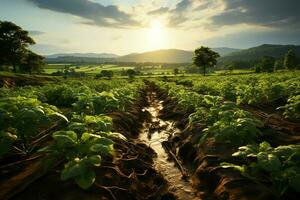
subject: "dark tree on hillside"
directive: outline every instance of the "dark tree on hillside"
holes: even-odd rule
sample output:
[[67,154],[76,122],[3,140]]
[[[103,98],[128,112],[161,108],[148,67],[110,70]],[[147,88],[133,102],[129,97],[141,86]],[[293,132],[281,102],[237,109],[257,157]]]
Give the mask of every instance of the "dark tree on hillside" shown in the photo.
[[42,67],[45,65],[44,61],[44,57],[37,54],[31,51],[28,51],[26,55],[24,55],[24,58],[21,64],[20,65],[20,70],[23,72],[27,72],[31,74],[31,73],[35,71],[36,72],[41,72],[43,71]]
[[282,58],[277,59],[274,63],[274,71],[276,71],[280,69],[283,69],[283,62]]
[[274,57],[267,56],[265,56],[261,58],[259,65],[261,66],[261,70],[264,72],[269,72],[269,73],[274,71],[274,67],[275,59]]
[[213,67],[217,64],[217,58],[221,57],[220,56],[217,52],[215,52],[209,48],[208,47],[204,47],[202,46],[194,51],[193,63],[198,67],[203,69],[203,73],[205,77],[206,72],[206,68]]
[[20,27],[11,22],[4,21],[0,21],[0,45],[1,49],[0,54],[0,65],[6,64],[14,66],[13,67],[13,71],[16,72],[16,66],[20,65],[28,51],[27,48],[30,45],[35,44],[34,40],[30,37],[29,38],[28,32],[24,30]]
[[284,68],[291,70],[291,69],[295,69],[297,66],[297,58],[295,52],[293,50],[289,50],[285,56],[284,61]]
[[126,73],[130,79],[134,78],[134,77],[136,74],[136,72],[132,69],[128,69],[126,72]]
[[113,76],[114,74],[112,70],[102,70],[99,75],[98,73],[96,77],[99,78],[106,77],[110,80]]
[[179,73],[179,69],[178,68],[174,68],[173,71],[173,72],[175,76]]

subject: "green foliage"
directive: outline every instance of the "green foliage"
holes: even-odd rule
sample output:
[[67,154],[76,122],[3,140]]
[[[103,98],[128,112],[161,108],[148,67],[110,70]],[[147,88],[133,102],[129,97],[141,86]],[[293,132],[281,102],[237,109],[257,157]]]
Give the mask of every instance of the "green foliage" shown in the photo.
[[[59,110],[55,107],[41,102],[34,98],[28,98],[19,96],[15,97],[2,98],[0,101],[0,131],[1,133],[0,140],[4,141],[8,141],[9,138],[10,143],[12,142],[11,138],[18,138],[22,145],[19,149],[23,149],[25,153],[30,153],[31,149],[30,145],[29,145],[32,140],[41,130],[46,128],[50,126],[54,121],[61,119],[65,121],[69,121],[66,117],[59,113]],[[10,150],[5,150],[0,153],[2,155],[8,152]],[[13,145],[7,145],[11,147]]]
[[91,116],[82,114],[80,115],[73,115],[68,126],[65,130],[55,132],[52,136],[55,141],[56,142],[40,150],[42,152],[46,152],[51,155],[57,157],[63,157],[67,160],[61,173],[61,180],[67,180],[73,178],[75,181],[81,188],[86,189],[90,187],[94,182],[96,177],[95,168],[100,166],[103,158],[114,156],[113,138],[126,139],[125,137],[118,133],[114,133],[110,132],[112,127],[112,119],[107,116]]
[[128,69],[126,72],[127,76],[128,74],[129,79],[131,79],[135,77],[136,73],[133,69]]
[[102,70],[99,75],[98,73],[96,76],[96,78],[100,78],[105,77],[109,79],[110,80],[113,76],[114,74],[112,70]]
[[78,101],[77,102],[73,104],[75,111],[79,112],[83,112],[87,114],[91,114],[93,115],[107,113],[107,112],[115,110],[119,108],[119,103],[118,99],[116,99],[113,93],[104,91],[103,92],[95,94],[91,96],[80,96]]
[[39,73],[43,71],[42,67],[45,65],[44,61],[44,57],[41,56],[37,54],[32,52],[33,51],[29,51],[24,55],[24,59],[20,65],[20,71],[23,72],[27,72],[31,74],[33,72],[37,72]]
[[[5,21],[0,21],[0,45],[1,49],[0,54],[0,65],[6,64],[8,65],[12,65],[13,67],[13,71],[16,72],[16,66],[20,66],[23,62],[23,66],[26,62],[26,64],[36,64],[36,60],[41,60],[42,57],[37,55],[37,54],[32,53],[31,51],[27,49],[29,45],[35,44],[34,40],[29,36],[27,31],[23,30],[22,28],[11,22]],[[35,65],[33,66],[32,66],[31,70],[35,68],[37,66]]]
[[179,75],[179,69],[178,68],[174,68],[173,70],[173,74],[176,76],[178,73]]
[[283,109],[284,111],[284,113],[283,113],[285,117],[294,120],[300,120],[300,95],[295,95],[297,96],[292,96],[288,99],[287,104],[281,107],[277,108],[278,109]]
[[284,67],[285,69],[289,69],[289,70],[297,68],[297,58],[295,52],[293,50],[289,50],[285,56],[284,61]]
[[[269,72],[269,73],[274,71],[274,67],[275,59],[274,57],[267,56],[263,56],[265,57],[262,57],[257,65],[256,64],[255,71],[258,72]],[[257,71],[258,70],[260,71]]]
[[185,109],[189,111],[193,111],[198,105],[202,105],[203,103],[203,96],[200,95],[194,92],[188,91],[185,90],[183,86],[173,86],[175,87],[171,87],[168,92],[169,94],[177,99],[179,104]]
[[230,167],[235,169],[241,171],[243,175],[251,179],[260,180],[261,178],[260,174],[263,173],[267,174],[266,178],[272,183],[273,190],[276,195],[280,197],[284,194],[288,187],[292,187],[295,191],[300,192],[300,145],[295,145],[279,146],[275,148],[271,147],[267,142],[263,142],[258,145],[250,145],[239,147],[239,151],[235,152],[232,156],[244,158],[255,158],[255,162],[253,159],[245,165],[237,165],[229,163],[222,163],[221,165],[226,168]]
[[217,63],[217,58],[221,56],[220,55],[209,48],[208,47],[204,47],[202,46],[194,51],[193,64],[200,68],[203,68],[203,73],[205,77],[206,72],[206,68],[210,67],[214,67]]
[[[47,87],[43,88],[42,92],[45,103],[46,102],[53,105],[65,107],[71,107],[73,103],[74,103],[78,100],[78,96],[80,93],[79,89],[77,88],[76,90],[75,88],[70,86],[71,85],[64,84],[60,84],[62,85],[52,85],[49,87]],[[86,88],[86,87],[81,90],[86,94],[89,94],[90,92],[89,88]]]
[[229,143],[233,146],[239,146],[244,144],[253,143],[257,139],[260,134],[258,127],[262,126],[261,122],[253,117],[250,113],[237,108],[235,104],[231,102],[226,102],[222,103],[216,99],[214,104],[207,104],[211,106],[209,108],[201,107],[197,108],[196,112],[189,116],[190,123],[200,122],[205,124],[209,127],[205,129],[204,128],[199,144],[203,144],[207,138],[213,137],[216,142]]

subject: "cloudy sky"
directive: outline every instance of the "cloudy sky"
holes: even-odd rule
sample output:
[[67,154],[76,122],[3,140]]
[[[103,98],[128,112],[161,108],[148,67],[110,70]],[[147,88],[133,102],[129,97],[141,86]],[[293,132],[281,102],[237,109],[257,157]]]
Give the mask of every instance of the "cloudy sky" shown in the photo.
[[300,44],[300,0],[0,0],[0,20],[11,21],[29,31],[37,43],[33,49],[42,54],[48,54],[66,52],[77,52],[114,53],[122,55],[134,52],[141,52],[158,49],[166,49],[173,48],[191,50],[199,46],[245,48],[266,43],[279,44]]

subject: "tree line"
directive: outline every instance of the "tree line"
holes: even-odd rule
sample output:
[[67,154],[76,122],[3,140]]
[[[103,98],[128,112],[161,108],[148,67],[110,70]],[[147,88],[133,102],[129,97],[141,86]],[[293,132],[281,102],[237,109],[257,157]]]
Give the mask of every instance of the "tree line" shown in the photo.
[[29,46],[35,44],[35,42],[29,35],[28,31],[23,30],[22,28],[11,22],[5,21],[0,21],[0,49],[1,47],[0,55],[0,68],[3,70],[8,70],[11,65],[13,72],[28,72],[26,73],[40,72],[42,71],[42,67],[44,64],[44,57],[33,52],[29,48]]

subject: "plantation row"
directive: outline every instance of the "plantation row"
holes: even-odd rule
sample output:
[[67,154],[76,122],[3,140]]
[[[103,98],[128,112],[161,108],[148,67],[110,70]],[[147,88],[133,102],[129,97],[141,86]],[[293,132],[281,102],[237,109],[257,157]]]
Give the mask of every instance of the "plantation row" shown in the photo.
[[[83,82],[72,81],[61,84],[49,84],[45,86],[38,87],[28,86],[14,90],[10,89],[1,89],[0,111],[0,163],[9,166],[9,162],[18,162],[21,160],[25,160],[37,152],[46,152],[51,160],[61,159],[65,160],[64,168],[61,172],[61,179],[65,180],[73,178],[79,186],[85,189],[91,186],[95,180],[96,175],[93,168],[101,165],[102,157],[111,157],[114,155],[113,138],[126,139],[122,134],[112,132],[112,119],[107,115],[114,111],[122,111],[135,99],[137,92],[144,84],[137,82],[130,84],[120,81],[103,82],[89,81]],[[49,142],[49,133],[56,142]],[[57,130],[53,134],[53,126]]]
[[299,121],[300,119],[300,76],[299,72],[292,72],[294,73],[272,74],[250,75],[226,76],[215,76],[203,78],[186,78],[175,81],[179,84],[187,85],[192,87],[192,90],[201,94],[206,94],[222,96],[227,100],[234,101],[238,104],[245,104],[257,106],[267,106],[274,107],[283,112],[284,116],[289,119]]
[[[212,190],[215,194],[219,192],[218,188],[225,180],[227,185],[233,180],[242,182],[236,187],[249,197],[249,191],[255,191],[252,198],[259,199],[275,198],[280,198],[294,192],[300,192],[300,144],[284,145],[273,147],[272,140],[276,135],[269,136],[267,132],[264,132],[264,124],[260,121],[252,116],[249,112],[239,108],[235,102],[223,100],[225,98],[218,96],[200,94],[185,88],[184,86],[171,83],[156,82],[160,89],[162,94],[167,93],[170,97],[165,104],[165,113],[176,112],[188,114],[188,124],[184,131],[179,135],[174,135],[171,141],[179,150],[178,154],[187,162],[191,162],[195,169],[195,173],[199,181],[198,190]],[[223,171],[218,174],[219,169],[227,170],[227,168],[239,171],[240,177],[238,178],[229,171]],[[225,82],[229,85],[234,83],[232,78],[228,78]],[[194,90],[201,85],[201,81],[195,82]],[[205,90],[205,93],[209,93],[214,90],[210,88]],[[213,79],[209,83],[218,84]],[[216,88],[220,87],[223,83],[219,83],[217,87],[211,87]],[[182,114],[180,114],[177,119],[182,119]],[[242,80],[244,85],[248,80]],[[248,180],[248,183],[243,182],[244,179]],[[221,186],[226,189],[226,184]],[[264,141],[265,137],[269,141]],[[224,193],[217,197],[224,195]]]

